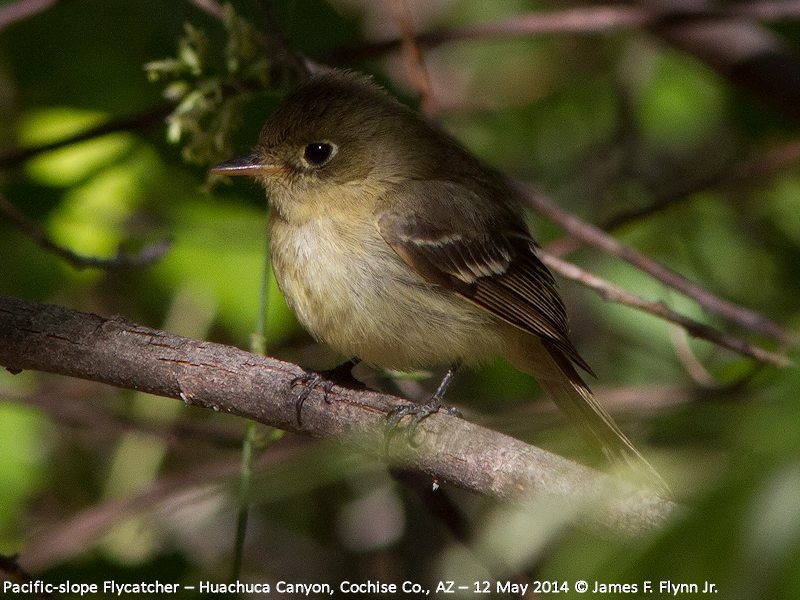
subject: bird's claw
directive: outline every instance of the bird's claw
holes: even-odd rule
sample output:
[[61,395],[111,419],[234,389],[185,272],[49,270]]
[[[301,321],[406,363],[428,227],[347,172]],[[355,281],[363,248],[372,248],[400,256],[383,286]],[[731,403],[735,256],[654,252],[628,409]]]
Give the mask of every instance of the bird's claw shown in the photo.
[[331,401],[328,396],[335,384],[335,382],[325,378],[322,374],[311,372],[307,372],[302,375],[295,377],[290,383],[290,387],[293,388],[299,385],[303,385],[304,389],[300,391],[297,397],[305,400],[315,388],[322,387],[323,391],[323,400],[330,405]]
[[440,398],[434,396],[425,404],[408,403],[397,406],[387,413],[387,430],[390,434],[396,431],[401,420],[407,416],[411,417],[407,430],[411,438],[418,426],[422,421],[431,415],[441,411],[459,418],[463,416],[457,408],[445,405],[442,403]]
[[302,425],[301,415],[303,405],[314,389],[321,386],[323,393],[323,399],[327,404],[331,404],[332,400],[328,397],[335,384],[335,382],[325,378],[323,375],[313,372],[305,372],[305,373],[292,379],[290,383],[290,388],[294,388],[299,385],[303,385],[303,389],[297,394],[295,404],[297,421],[298,425]]
[[293,379],[289,384],[292,389],[299,385],[304,387],[296,396],[296,412],[298,425],[302,424],[301,417],[302,407],[314,389],[321,388],[323,393],[323,398],[326,404],[331,404],[330,392],[335,385],[352,389],[363,389],[363,384],[354,377],[351,372],[358,359],[354,358],[331,369],[325,370],[319,372],[307,371]]

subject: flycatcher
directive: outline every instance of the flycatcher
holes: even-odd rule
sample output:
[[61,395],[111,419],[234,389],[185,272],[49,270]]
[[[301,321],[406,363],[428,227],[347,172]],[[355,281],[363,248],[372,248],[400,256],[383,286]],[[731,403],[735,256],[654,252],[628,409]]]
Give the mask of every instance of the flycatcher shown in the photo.
[[[251,176],[265,188],[273,209],[269,225],[269,239],[275,277],[290,307],[312,335],[346,357],[356,357],[374,366],[404,370],[440,365],[478,364],[499,354],[538,380],[555,403],[611,458],[651,468],[594,397],[576,369],[592,372],[569,339],[567,316],[553,277],[537,256],[537,246],[525,223],[522,201],[501,175],[475,158],[452,139],[362,75],[334,70],[313,76],[291,93],[266,122],[254,153],[216,165],[212,173]],[[411,412],[423,417],[437,410],[453,369],[428,403],[396,412],[395,418]]]

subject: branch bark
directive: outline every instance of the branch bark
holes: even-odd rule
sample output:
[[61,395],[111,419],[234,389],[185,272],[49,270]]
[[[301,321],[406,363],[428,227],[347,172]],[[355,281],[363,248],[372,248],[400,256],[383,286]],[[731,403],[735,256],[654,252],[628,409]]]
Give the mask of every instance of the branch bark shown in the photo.
[[0,297],[0,364],[11,371],[32,369],[87,379],[185,401],[189,404],[247,417],[269,425],[318,438],[338,438],[359,451],[383,456],[392,462],[428,473],[441,482],[446,482],[502,500],[522,503],[533,500],[551,501],[568,510],[579,511],[587,522],[615,535],[639,535],[662,525],[676,509],[676,504],[554,454],[446,414],[436,414],[419,424],[412,443],[403,435],[384,436],[385,414],[404,399],[373,392],[333,386],[328,405],[315,390],[304,405],[302,424],[297,423],[291,381],[303,372],[298,366],[223,345],[184,338],[125,321],[17,299]]

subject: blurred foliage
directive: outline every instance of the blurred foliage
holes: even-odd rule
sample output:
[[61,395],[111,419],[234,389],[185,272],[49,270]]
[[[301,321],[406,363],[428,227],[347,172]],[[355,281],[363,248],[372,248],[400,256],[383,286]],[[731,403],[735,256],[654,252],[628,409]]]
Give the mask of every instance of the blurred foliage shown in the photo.
[[[303,582],[456,580],[464,585],[485,578],[622,583],[716,583],[720,598],[796,598],[800,596],[800,382],[797,369],[765,369],[702,341],[684,340],[671,326],[564,284],[576,344],[600,376],[594,385],[689,509],[663,530],[641,540],[610,540],[571,524],[574,516],[544,503],[522,512],[443,486],[468,521],[469,542],[459,541],[380,465],[334,446],[287,435],[261,455],[245,557],[245,580]],[[257,317],[266,215],[263,193],[248,181],[216,186],[210,194],[205,171],[214,160],[247,151],[283,90],[282,66],[257,3],[239,0],[218,19],[189,2],[88,0],[64,2],[0,31],[0,152],[61,140],[93,126],[171,102],[176,109],[166,121],[68,145],[0,171],[0,190],[62,245],[88,255],[111,256],[122,243],[140,244],[170,236],[175,246],[157,265],[136,271],[78,271],[45,252],[0,217],[0,293],[113,315],[183,334],[247,347]],[[628,209],[646,207],[664,192],[796,139],[796,124],[742,93],[709,67],[639,30],[589,36],[551,34],[523,39],[461,40],[425,52],[443,126],[478,155],[507,172],[531,179],[567,208],[598,224]],[[15,554],[36,576],[54,581],[225,580],[232,554],[239,439],[244,429],[240,420],[129,392],[42,374],[1,372],[0,382],[0,554]],[[800,325],[800,168],[796,164],[694,192],[666,209],[621,227],[615,235],[720,295],[752,308],[793,329]],[[461,376],[448,399],[466,408],[469,418],[579,459],[591,461],[580,441],[540,397],[536,384],[501,362]],[[398,31],[387,2],[283,0],[270,3],[290,45],[322,64],[339,47],[392,36]],[[452,27],[561,7],[557,2],[410,1],[418,30]],[[596,251],[578,250],[570,258],[614,282],[721,328],[732,329],[630,266]],[[271,281],[267,331],[270,353],[309,366],[328,366],[335,360],[302,332]],[[370,71],[406,99],[414,100],[400,53],[348,66]],[[534,215],[532,222],[543,245],[561,236],[557,227]],[[796,46],[800,27],[783,23],[777,30]]]
[[[230,153],[229,132],[239,125],[240,105],[248,99],[247,90],[262,90],[269,87],[269,66],[265,36],[254,29],[248,21],[238,16],[231,4],[225,4],[221,11],[222,22],[228,35],[224,50],[212,47],[206,33],[187,22],[184,26],[184,35],[179,39],[177,56],[147,63],[144,67],[151,82],[167,82],[164,93],[166,99],[177,104],[167,120],[167,138],[172,144],[182,142],[183,157],[186,161],[206,165],[219,159],[220,155]],[[214,64],[220,56],[224,59],[224,66]]]

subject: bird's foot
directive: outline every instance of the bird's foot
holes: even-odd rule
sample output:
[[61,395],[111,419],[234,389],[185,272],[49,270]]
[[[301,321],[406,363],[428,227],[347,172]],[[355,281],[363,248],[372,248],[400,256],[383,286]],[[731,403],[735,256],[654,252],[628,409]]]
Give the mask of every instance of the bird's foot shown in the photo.
[[435,413],[440,412],[444,412],[455,417],[462,417],[461,411],[453,406],[448,406],[442,403],[442,398],[437,398],[434,394],[425,404],[416,404],[412,402],[395,407],[386,414],[386,423],[387,443],[399,430],[398,426],[404,417],[412,417],[407,427],[403,429],[407,432],[408,440],[414,441],[414,436],[420,423]]
[[355,365],[352,360],[330,369],[324,370],[318,372],[308,371],[293,379],[289,384],[292,389],[300,385],[304,387],[297,393],[295,406],[298,425],[302,424],[301,415],[304,404],[314,389],[321,388],[323,393],[323,400],[329,405],[332,401],[329,396],[332,389],[335,385],[352,389],[364,389],[364,385],[352,375],[352,370]]
[[448,370],[435,392],[425,404],[408,403],[396,407],[387,414],[387,431],[391,434],[397,431],[397,426],[404,417],[410,416],[411,420],[407,429],[409,436],[412,440],[417,427],[424,419],[437,412],[443,411],[453,416],[462,417],[461,413],[458,409],[443,404],[442,400],[458,368],[460,363],[456,363]]
[[395,428],[405,416],[412,416],[410,425],[414,427],[427,417],[441,410],[455,416],[462,416],[459,410],[453,407],[444,405],[439,398],[432,397],[429,401],[423,404],[411,403],[404,404],[394,407],[387,415],[387,426],[391,429]]

